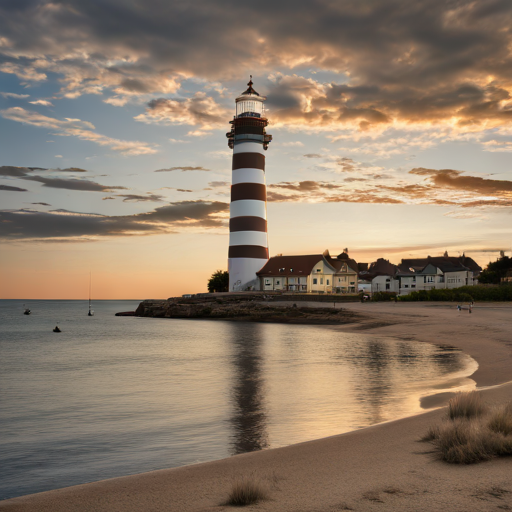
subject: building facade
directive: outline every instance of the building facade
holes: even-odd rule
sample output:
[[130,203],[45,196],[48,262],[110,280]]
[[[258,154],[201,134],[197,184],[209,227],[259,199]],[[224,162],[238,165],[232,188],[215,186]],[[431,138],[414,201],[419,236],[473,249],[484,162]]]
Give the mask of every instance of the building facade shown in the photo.
[[246,91],[236,98],[236,114],[231,122],[231,131],[226,134],[229,147],[233,149],[231,199],[230,208],[230,232],[228,261],[229,283],[229,291],[260,290],[260,281],[255,273],[265,265],[268,259],[267,217],[266,210],[265,152],[272,138],[265,129],[268,124],[264,108],[264,98],[253,89],[252,76]]
[[257,274],[260,279],[261,290],[270,291],[280,291],[310,293],[357,293],[357,263],[344,253],[333,259],[326,250],[323,254],[288,256],[281,255],[270,258],[266,264]]

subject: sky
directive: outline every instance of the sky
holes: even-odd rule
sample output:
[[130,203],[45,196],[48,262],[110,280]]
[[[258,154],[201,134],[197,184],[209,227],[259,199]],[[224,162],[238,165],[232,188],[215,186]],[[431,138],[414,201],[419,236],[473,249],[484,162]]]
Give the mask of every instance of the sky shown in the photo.
[[227,269],[231,153],[226,140],[236,101],[252,74],[255,90],[265,96],[272,142],[266,154],[267,208],[270,255],[330,253],[335,256],[347,248],[352,259],[369,263],[382,256],[397,264],[401,258],[467,254],[483,266],[512,250],[512,3],[508,0],[373,0],[261,1],[257,2],[158,0],[2,0],[0,10],[0,298],[39,299],[87,299],[91,275],[94,299],[164,298],[205,291],[211,273]]

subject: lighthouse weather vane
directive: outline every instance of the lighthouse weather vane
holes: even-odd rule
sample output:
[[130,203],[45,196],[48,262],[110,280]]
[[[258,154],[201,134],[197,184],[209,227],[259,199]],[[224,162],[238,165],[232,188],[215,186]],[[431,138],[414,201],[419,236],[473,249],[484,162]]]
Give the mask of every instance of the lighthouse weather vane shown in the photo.
[[265,152],[273,137],[264,131],[268,123],[264,110],[265,97],[258,94],[253,88],[252,76],[251,74],[247,89],[236,98],[236,114],[231,122],[231,131],[226,134],[229,146],[233,151],[230,214],[230,231],[228,260],[229,282],[229,291],[260,290],[260,284],[256,273],[264,266],[268,259],[268,247],[266,205]]

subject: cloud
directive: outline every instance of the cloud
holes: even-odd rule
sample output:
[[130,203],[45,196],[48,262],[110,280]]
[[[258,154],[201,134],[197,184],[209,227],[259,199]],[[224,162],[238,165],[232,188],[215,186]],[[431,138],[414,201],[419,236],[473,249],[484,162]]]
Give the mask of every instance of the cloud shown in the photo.
[[51,205],[45,202],[35,202],[30,204],[35,205],[51,206]]
[[208,96],[203,92],[197,92],[193,97],[181,99],[167,99],[161,98],[150,101],[147,105],[146,113],[136,116],[135,120],[149,124],[154,123],[170,125],[184,125],[201,126],[200,130],[189,132],[189,135],[205,135],[205,131],[224,127],[231,112],[224,107],[215,102],[213,98]]
[[[137,141],[127,141],[116,139],[99,134],[93,131],[95,128],[92,123],[78,119],[66,118],[62,120],[42,115],[36,112],[26,110],[20,107],[13,107],[8,109],[0,111],[1,116],[7,119],[29,125],[54,130],[56,135],[65,136],[74,136],[82,140],[90,141],[102,146],[106,146],[125,155],[133,156],[137,155],[152,154],[156,153],[155,144]],[[55,155],[61,157],[61,155]]]
[[483,195],[508,196],[512,194],[512,181],[487,179],[474,176],[463,176],[461,171],[446,169],[438,170],[422,168],[414,168],[409,173],[422,176],[427,176],[430,181],[436,186],[440,187],[456,189],[475,193]]
[[25,99],[30,97],[30,95],[26,94],[20,94],[8,92],[0,92],[0,95],[5,98],[21,99]]
[[49,106],[53,106],[53,105],[50,101],[41,99],[41,100],[30,101],[29,103],[31,104],[38,105]]
[[69,167],[71,168],[66,168],[62,169],[58,168],[56,169],[52,169],[53,171],[64,172],[83,173],[89,171],[80,168],[74,167]]
[[220,187],[226,187],[231,185],[231,183],[227,181],[213,181],[208,183],[209,187],[215,188]]
[[318,158],[322,158],[322,155],[314,153],[310,153],[308,154],[304,154],[303,157],[305,158],[314,159]]
[[21,192],[27,192],[28,190],[22,188],[4,185],[0,185],[0,191],[4,191]]
[[[148,201],[155,202],[159,202],[163,200],[164,196],[159,195],[151,194],[144,196],[145,195],[129,194],[123,195],[118,195],[118,197],[122,197],[124,202],[144,202]],[[105,199],[107,198],[102,198]]]
[[22,177],[27,175],[27,173],[31,172],[31,168],[24,167],[8,166],[0,166],[0,176],[17,177]]
[[104,237],[131,236],[137,236],[178,232],[184,229],[214,229],[226,226],[226,214],[229,208],[228,203],[202,201],[198,200],[177,202],[166,205],[149,212],[125,216],[109,216],[60,210],[45,212],[38,212],[31,210],[8,210],[0,211],[0,239],[7,240],[37,240],[70,241],[93,240]]
[[183,172],[190,171],[205,171],[207,172],[211,170],[200,166],[196,167],[188,166],[176,166],[178,167],[173,167],[165,169],[160,169],[153,172],[170,172],[174,171],[179,170]]
[[281,146],[286,147],[303,147],[304,145],[302,142],[298,141],[294,141],[292,142],[285,142],[281,144]]
[[[184,124],[201,128],[192,132],[199,133],[222,127],[232,112],[222,102],[224,87],[245,75],[249,68],[257,76],[270,76],[271,82],[266,89],[272,122],[281,128],[332,131],[346,129],[363,134],[387,129],[441,126],[455,133],[479,132],[509,126],[512,115],[512,52],[512,3],[502,0],[476,2],[472,0],[416,2],[406,0],[323,2],[296,4],[263,0],[258,5],[228,0],[220,4],[199,0],[192,5],[148,0],[88,2],[43,0],[3,3],[0,9],[2,28],[0,71],[16,75],[27,85],[58,76],[62,97],[73,98],[83,94],[107,95],[104,100],[112,105],[123,105],[128,101],[151,101],[137,120],[149,123]],[[300,75],[305,69],[339,75],[328,83]],[[194,87],[180,89],[185,80]],[[195,90],[201,86],[210,96]]]
[[126,187],[118,186],[105,186],[95,182],[87,180],[72,179],[50,178],[39,176],[27,176],[20,178],[20,179],[42,183],[44,187],[72,190],[83,191],[107,192],[118,189],[126,189]]
[[[49,177],[34,175],[32,171],[48,171],[46,169],[35,167],[30,167],[0,166],[0,176],[11,177],[42,183],[44,187],[73,190],[107,192],[111,190],[125,189],[127,187],[117,186],[105,186],[89,180],[77,179],[66,179]],[[78,168],[68,168],[66,169],[55,169],[59,172],[88,172]]]

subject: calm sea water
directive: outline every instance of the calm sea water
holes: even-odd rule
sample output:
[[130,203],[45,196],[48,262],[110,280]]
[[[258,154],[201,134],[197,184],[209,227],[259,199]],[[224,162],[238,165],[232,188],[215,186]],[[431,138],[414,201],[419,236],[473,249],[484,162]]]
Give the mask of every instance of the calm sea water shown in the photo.
[[[444,389],[475,384],[466,377],[476,369],[475,361],[459,351],[406,340],[392,340],[365,334],[347,334],[323,327],[191,320],[149,319],[113,316],[115,312],[134,310],[138,301],[102,301],[94,303],[95,317],[87,317],[86,301],[25,301],[34,313],[23,316],[23,301],[1,300],[0,305],[0,499],[103,479],[222,458],[235,454],[281,446],[344,432],[419,412],[419,397]],[[58,321],[62,333],[51,332]]]

